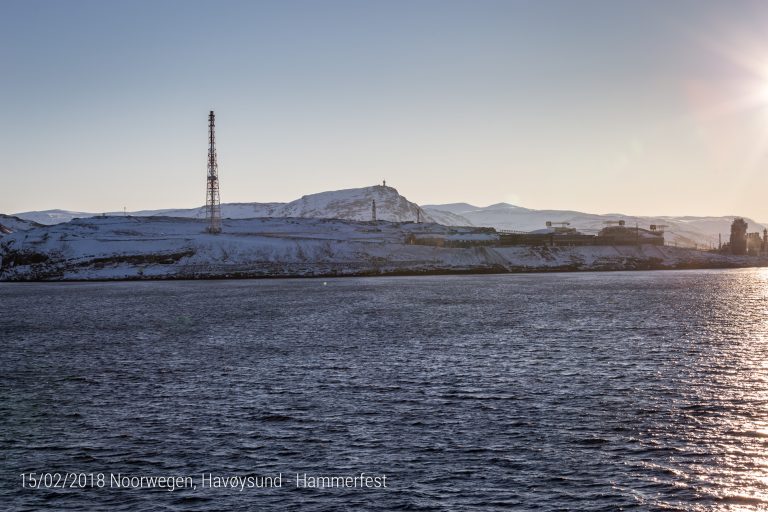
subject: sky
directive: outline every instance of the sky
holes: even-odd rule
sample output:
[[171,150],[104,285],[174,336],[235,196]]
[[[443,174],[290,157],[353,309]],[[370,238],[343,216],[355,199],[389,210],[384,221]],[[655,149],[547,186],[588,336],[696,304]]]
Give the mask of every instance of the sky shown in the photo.
[[480,206],[504,202],[526,207],[640,215],[741,215],[768,222],[768,21],[768,2],[685,0],[542,0],[170,1],[82,1],[0,0],[0,98],[0,213],[58,208],[91,212],[192,207],[204,204],[208,110],[216,110],[222,203],[288,201],[309,193],[387,183],[418,204],[465,202]]

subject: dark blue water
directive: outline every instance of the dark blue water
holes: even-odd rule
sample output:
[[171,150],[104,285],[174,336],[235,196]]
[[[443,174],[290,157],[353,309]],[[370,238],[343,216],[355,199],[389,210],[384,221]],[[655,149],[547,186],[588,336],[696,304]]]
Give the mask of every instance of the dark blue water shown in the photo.
[[[0,508],[7,510],[503,510],[765,510],[768,504],[768,273],[763,270],[736,270],[362,279],[0,285]],[[81,487],[29,486],[28,473],[193,477],[198,489],[123,489],[85,485]],[[387,488],[296,488],[295,475],[360,475],[386,475]],[[200,488],[201,475],[255,477],[282,474],[282,488]]]

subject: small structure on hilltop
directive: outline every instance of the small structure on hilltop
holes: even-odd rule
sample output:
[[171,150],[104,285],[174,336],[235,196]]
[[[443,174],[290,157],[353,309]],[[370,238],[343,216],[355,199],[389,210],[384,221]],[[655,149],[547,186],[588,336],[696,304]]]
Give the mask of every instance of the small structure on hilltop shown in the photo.
[[552,233],[559,234],[576,234],[578,230],[570,227],[570,222],[565,221],[563,222],[558,222],[546,221],[545,225],[548,231]]

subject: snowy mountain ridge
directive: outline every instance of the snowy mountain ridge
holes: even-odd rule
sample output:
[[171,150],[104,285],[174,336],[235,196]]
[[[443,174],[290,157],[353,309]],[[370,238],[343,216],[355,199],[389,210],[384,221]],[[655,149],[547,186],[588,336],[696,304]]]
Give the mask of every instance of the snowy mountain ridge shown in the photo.
[[[366,221],[372,219],[372,205],[375,200],[378,219],[395,222],[416,221],[419,206],[409,201],[393,187],[379,185],[375,186],[324,192],[307,195],[288,203],[222,203],[222,217],[235,219],[271,217],[327,218]],[[47,225],[56,224],[78,218],[90,218],[100,216],[123,216],[125,212],[112,212],[98,213],[62,210],[19,212],[18,217]],[[147,210],[127,212],[127,215],[141,217],[166,216],[170,217],[203,218],[205,214],[205,207],[199,208]],[[431,217],[426,216],[420,220],[432,222]]]
[[[395,222],[416,221],[418,212],[421,207],[421,220],[449,226],[471,226],[520,231],[533,231],[543,228],[547,221],[570,223],[570,227],[586,233],[596,233],[608,223],[623,219],[628,227],[636,225],[646,228],[652,224],[665,226],[667,243],[675,245],[706,247],[718,245],[720,236],[727,241],[733,216],[711,217],[677,216],[636,216],[617,214],[593,214],[569,210],[538,210],[502,203],[481,207],[466,203],[437,204],[420,207],[403,196],[393,187],[378,185],[306,195],[288,203],[222,203],[222,217],[233,219],[276,217],[321,218],[366,221],[372,218],[372,205],[375,200],[377,219]],[[123,212],[94,213],[62,210],[19,212],[17,218],[48,225],[67,222],[75,218],[87,218],[101,216],[122,216]],[[168,216],[166,217],[204,218],[204,207],[184,209],[165,209],[128,212],[129,216],[142,217]],[[765,225],[746,218],[750,232],[764,230]]]

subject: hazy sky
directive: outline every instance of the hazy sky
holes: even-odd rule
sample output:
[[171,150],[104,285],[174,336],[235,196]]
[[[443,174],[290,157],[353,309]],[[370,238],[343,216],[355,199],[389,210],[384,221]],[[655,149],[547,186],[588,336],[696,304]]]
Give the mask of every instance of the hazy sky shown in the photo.
[[681,0],[449,1],[445,0],[271,1],[0,1],[0,91],[3,101],[0,128],[0,213],[56,208],[90,211],[198,206],[204,203],[208,110],[216,110],[222,202],[288,201],[308,193],[376,184],[384,178],[408,198],[422,204],[466,201],[481,206],[504,201],[528,207],[636,214],[739,214],[768,221],[768,2]]

